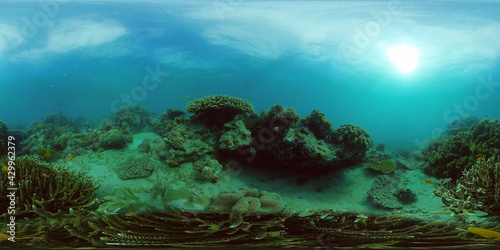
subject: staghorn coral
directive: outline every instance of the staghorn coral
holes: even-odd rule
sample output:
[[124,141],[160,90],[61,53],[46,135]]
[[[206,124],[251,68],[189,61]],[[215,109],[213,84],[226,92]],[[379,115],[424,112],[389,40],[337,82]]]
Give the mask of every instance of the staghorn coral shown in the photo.
[[[48,242],[53,246],[62,245],[76,247],[105,246],[135,247],[144,246],[166,247],[239,248],[243,247],[260,248],[266,247],[281,248],[303,247],[312,248],[332,248],[336,247],[353,248],[499,248],[499,241],[477,237],[460,228],[467,228],[467,225],[455,224],[440,224],[408,219],[394,215],[378,216],[371,216],[349,213],[340,213],[329,210],[317,212],[308,216],[302,216],[298,214],[286,213],[263,215],[241,215],[242,222],[236,221],[239,215],[232,213],[196,213],[176,210],[127,216],[121,215],[106,215],[79,209],[57,220],[38,220],[30,223],[20,222],[20,237],[31,237]],[[495,226],[489,226],[494,231]]]
[[300,122],[306,126],[316,137],[317,138],[322,140],[326,140],[326,138],[330,137],[333,132],[332,124],[330,120],[326,120],[325,116],[326,115],[318,110],[313,110],[310,115],[301,118]]
[[[16,216],[20,216],[31,217],[37,214],[42,216],[53,217],[61,214],[68,213],[70,209],[86,208],[92,205],[95,201],[96,194],[95,192],[99,186],[89,177],[73,172],[62,166],[53,166],[30,157],[24,156],[18,158],[14,161],[17,187],[16,196],[16,203],[20,207],[16,207]],[[9,201],[7,189],[0,189],[0,207],[8,207]],[[5,171],[1,171],[0,175],[1,183],[8,183],[7,175]],[[7,158],[0,159],[0,164],[7,165]],[[9,214],[3,213],[0,218],[5,218]]]
[[450,177],[440,181],[437,188],[433,190],[433,194],[441,198],[443,203],[447,206],[446,209],[452,213],[460,216],[466,219],[467,215],[476,210],[485,212],[491,215],[500,215],[500,156],[492,157],[486,160],[484,159],[474,164],[469,170],[464,170],[462,176],[454,183]]
[[365,163],[368,167],[369,168],[377,172],[381,172],[386,174],[394,172],[396,169],[396,165],[392,160],[388,159],[383,159],[385,160],[381,160],[379,164],[374,163],[370,162]]
[[214,95],[203,98],[197,99],[193,101],[188,103],[186,107],[186,111],[190,113],[194,113],[197,117],[206,122],[216,124],[220,126],[227,122],[232,120],[236,115],[246,113],[253,112],[254,109],[252,104],[242,99],[236,97],[232,97],[224,95]]

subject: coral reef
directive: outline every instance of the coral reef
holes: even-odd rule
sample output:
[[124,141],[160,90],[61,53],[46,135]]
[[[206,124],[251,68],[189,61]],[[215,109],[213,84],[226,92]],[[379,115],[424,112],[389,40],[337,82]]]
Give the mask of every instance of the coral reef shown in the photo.
[[[16,216],[22,217],[31,217],[37,215],[41,215],[45,217],[55,217],[68,212],[71,209],[87,208],[95,202],[96,192],[98,186],[91,178],[78,173],[75,173],[62,166],[53,166],[49,164],[41,162],[31,157],[24,156],[18,158],[14,161],[17,187],[16,196],[16,203],[20,207],[16,207]],[[0,190],[0,206],[5,208],[9,206],[9,191],[5,187]],[[8,183],[7,173],[1,170],[0,177],[0,183]],[[7,165],[7,158],[2,158],[0,162],[3,165]],[[0,218],[5,218],[8,216],[6,209]]]
[[161,166],[160,162],[152,158],[152,156],[146,154],[141,156],[141,155],[128,158],[125,159],[119,163],[114,167],[114,171],[116,172],[119,178],[123,180],[135,178],[142,178],[150,176],[153,172],[153,171]]
[[296,127],[299,121],[300,117],[299,115],[293,107],[290,107],[286,109],[280,104],[272,105],[269,111],[265,110],[261,111],[260,116],[254,113],[250,113],[244,114],[243,120],[246,126],[251,133],[257,137],[263,132],[263,130],[269,129],[275,132],[278,136],[284,134],[291,128]]
[[442,198],[442,202],[447,206],[446,209],[453,214],[459,215],[464,218],[469,214],[475,210],[482,211],[491,215],[500,215],[500,156],[495,156],[477,162],[470,169],[464,170],[462,176],[454,183],[450,177],[440,181],[437,188],[433,190],[434,195]]
[[378,207],[386,209],[399,209],[403,207],[403,203],[399,200],[397,198],[394,194],[396,190],[396,184],[389,176],[385,175],[379,175],[375,180],[371,188],[368,193],[368,198],[372,204]]
[[428,158],[429,167],[428,172],[432,172],[437,178],[444,178],[448,177],[455,180],[461,177],[462,171],[470,168],[478,159],[485,158],[500,154],[500,120],[484,119],[472,126],[468,132],[460,132],[453,136],[448,137],[444,142],[431,152]]
[[199,159],[195,162],[194,163],[193,168],[198,171],[200,172],[200,176],[202,180],[209,181],[210,181],[214,183],[218,182],[218,177],[223,167],[218,161],[214,159],[210,156],[206,156],[200,159]]
[[334,131],[329,140],[335,144],[340,145],[344,148],[343,154],[348,155],[350,159],[354,162],[362,160],[366,153],[369,149],[371,145],[370,137],[367,131],[360,127],[356,125],[348,124],[344,124]]
[[164,122],[164,120],[174,120],[175,118],[180,117],[186,114],[187,113],[181,110],[172,109],[168,108],[162,115],[162,116],[161,120],[163,124]]
[[123,107],[119,109],[112,118],[112,120],[116,125],[124,127],[129,129],[131,133],[148,132],[158,132],[160,125],[160,120],[154,116],[151,112],[144,108],[137,105],[132,105],[128,107]]
[[8,129],[6,124],[2,121],[0,121],[0,156],[6,155],[7,153],[7,145]]
[[389,173],[394,172],[396,169],[396,165],[392,160],[386,159],[381,161],[379,162],[381,163],[366,162],[365,165],[369,168],[376,171],[377,172],[381,172],[386,174]]
[[190,113],[194,113],[198,118],[210,124],[222,125],[227,122],[232,120],[236,115],[246,113],[253,112],[254,109],[252,104],[242,99],[236,97],[232,97],[224,95],[213,95],[198,99],[188,103],[186,107],[186,111]]
[[329,137],[330,137],[333,132],[332,124],[330,120],[326,120],[325,116],[326,115],[318,110],[313,110],[310,115],[301,118],[300,122],[310,130],[316,137],[317,138],[321,140],[325,140]]
[[251,131],[247,130],[243,121],[239,120],[235,120],[224,124],[223,133],[220,137],[219,142],[219,150],[228,150],[237,151],[238,147],[247,146],[251,144],[253,140],[251,136]]
[[285,208],[285,204],[281,201],[281,197],[277,194],[264,191],[259,191],[256,189],[239,189],[241,190],[230,192],[223,192],[212,198],[207,208],[208,211],[215,212],[228,212],[230,211],[237,214],[262,214],[279,213]]
[[128,134],[126,134],[121,131],[117,129],[112,129],[107,132],[99,136],[99,147],[104,150],[109,149],[121,149],[126,147],[128,143],[132,142],[132,136]]
[[394,194],[403,204],[409,204],[417,201],[417,197],[415,193],[409,189],[407,188],[402,188]]

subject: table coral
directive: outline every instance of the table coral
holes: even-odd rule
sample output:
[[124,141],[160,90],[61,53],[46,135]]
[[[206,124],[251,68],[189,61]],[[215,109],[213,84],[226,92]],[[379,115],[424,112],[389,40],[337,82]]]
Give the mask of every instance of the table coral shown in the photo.
[[213,124],[222,125],[227,122],[233,119],[236,115],[251,112],[253,112],[254,108],[252,104],[240,98],[227,96],[228,95],[215,95],[211,96],[208,96],[204,98],[200,98],[188,103],[186,107],[186,111],[190,113],[194,113],[200,119]]

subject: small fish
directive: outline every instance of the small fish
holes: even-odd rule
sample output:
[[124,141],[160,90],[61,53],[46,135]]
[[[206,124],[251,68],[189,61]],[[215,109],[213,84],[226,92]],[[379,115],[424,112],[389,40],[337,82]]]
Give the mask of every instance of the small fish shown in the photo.
[[204,96],[204,94],[201,94],[201,96]]
[[191,96],[188,95],[185,97],[189,98]]
[[49,174],[45,173],[42,173],[42,176],[47,177],[49,177]]
[[40,148],[38,146],[34,146],[32,149],[32,150],[36,150]]
[[460,130],[460,128],[457,128],[457,130]]
[[134,212],[129,212],[125,213],[125,216],[129,217],[127,216],[133,216],[139,213],[138,211]]
[[51,157],[51,154],[47,152],[43,155],[45,155],[45,157]]
[[428,179],[426,179],[425,182],[431,184],[436,184],[434,182]]
[[73,160],[73,157],[68,157],[66,160],[66,162],[69,162]]
[[481,156],[476,159],[478,162],[482,160],[482,156]]
[[491,142],[490,142],[491,145],[495,143]]
[[4,170],[8,173],[10,172],[7,166],[5,165],[3,165]]
[[499,135],[499,133],[497,132],[495,132],[494,135]]
[[486,238],[500,238],[500,233],[498,232],[482,228],[476,227],[468,227],[467,230],[472,233]]

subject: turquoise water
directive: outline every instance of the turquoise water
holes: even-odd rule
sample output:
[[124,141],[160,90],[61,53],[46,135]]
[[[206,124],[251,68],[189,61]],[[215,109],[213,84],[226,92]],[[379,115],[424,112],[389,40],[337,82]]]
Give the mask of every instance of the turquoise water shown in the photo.
[[[1,1],[0,9],[0,120],[6,123],[10,131],[26,130],[32,122],[42,122],[49,114],[63,114],[81,129],[84,123],[96,128],[111,119],[119,109],[137,104],[153,113],[158,119],[167,108],[185,110],[187,104],[199,98],[221,94],[240,98],[253,104],[256,114],[278,103],[285,108],[293,107],[302,118],[315,110],[320,110],[336,129],[343,124],[355,124],[366,130],[374,144],[383,143],[388,154],[402,150],[417,154],[432,139],[438,138],[454,120],[470,117],[498,119],[500,115],[500,16],[500,2],[496,1],[210,1],[47,1]],[[95,176],[101,175],[89,165],[108,165],[117,155],[96,150],[89,144],[77,154],[70,150],[59,153],[54,160]],[[302,192],[304,197],[314,197],[320,188],[313,185],[287,187],[289,181],[266,183],[252,172],[235,179],[244,183],[254,183],[258,188],[280,193],[292,207],[300,203],[286,195]],[[434,212],[442,206],[439,199],[430,200],[431,186],[423,181],[435,177],[424,174],[419,164],[425,162],[421,159],[410,159],[414,175],[401,172],[397,177],[406,178],[421,200],[429,199],[429,206]],[[340,192],[339,199],[358,192],[363,194],[371,187],[352,184],[358,178],[372,181],[375,177],[354,167],[335,180],[347,187],[327,191]],[[130,134],[129,151],[121,152],[131,158],[145,139],[167,141],[159,135]],[[309,205],[328,210],[331,201],[323,197]],[[230,191],[238,185],[233,180],[219,191]],[[327,190],[331,187],[328,180],[320,179],[321,188]],[[38,156],[49,158],[56,152],[40,151]],[[100,189],[99,198],[113,192]],[[404,48],[396,52],[395,58],[390,56],[390,50]],[[394,161],[401,160],[398,155],[390,155]],[[420,201],[418,210],[426,205]],[[27,152],[34,155],[37,148]]]
[[[49,114],[60,111],[71,117],[84,117],[88,122],[95,123],[113,114],[110,104],[123,94],[128,95],[148,75],[147,66],[168,73],[154,90],[138,93],[146,95],[133,101],[160,115],[166,107],[182,109],[187,102],[204,94],[225,94],[251,100],[255,107],[267,109],[276,103],[295,108],[302,115],[319,108],[336,127],[347,122],[366,128],[375,140],[396,147],[416,148],[415,142],[430,139],[435,129],[444,128],[449,121],[443,120],[443,114],[455,104],[462,104],[480,83],[478,77],[491,77],[498,83],[498,20],[495,16],[498,4],[490,1],[475,3],[464,1],[448,1],[439,3],[403,1],[393,3],[397,8],[392,14],[387,2],[326,2],[274,1],[221,3],[203,2],[189,4],[176,1],[149,1],[145,3],[100,1],[90,3],[45,1],[43,5],[27,1],[22,3],[2,2],[1,73],[2,80],[2,118],[11,126],[20,128]],[[418,66],[411,74],[401,75],[388,60],[384,49],[396,44],[407,44],[415,47],[420,55]],[[479,117],[497,114],[498,90],[467,112]],[[361,32],[371,36],[366,43],[355,43]],[[352,55],[345,56],[344,48],[354,48]],[[369,26],[373,21],[379,26]],[[382,13],[391,13],[388,18]],[[376,19],[379,12],[382,19]]]

